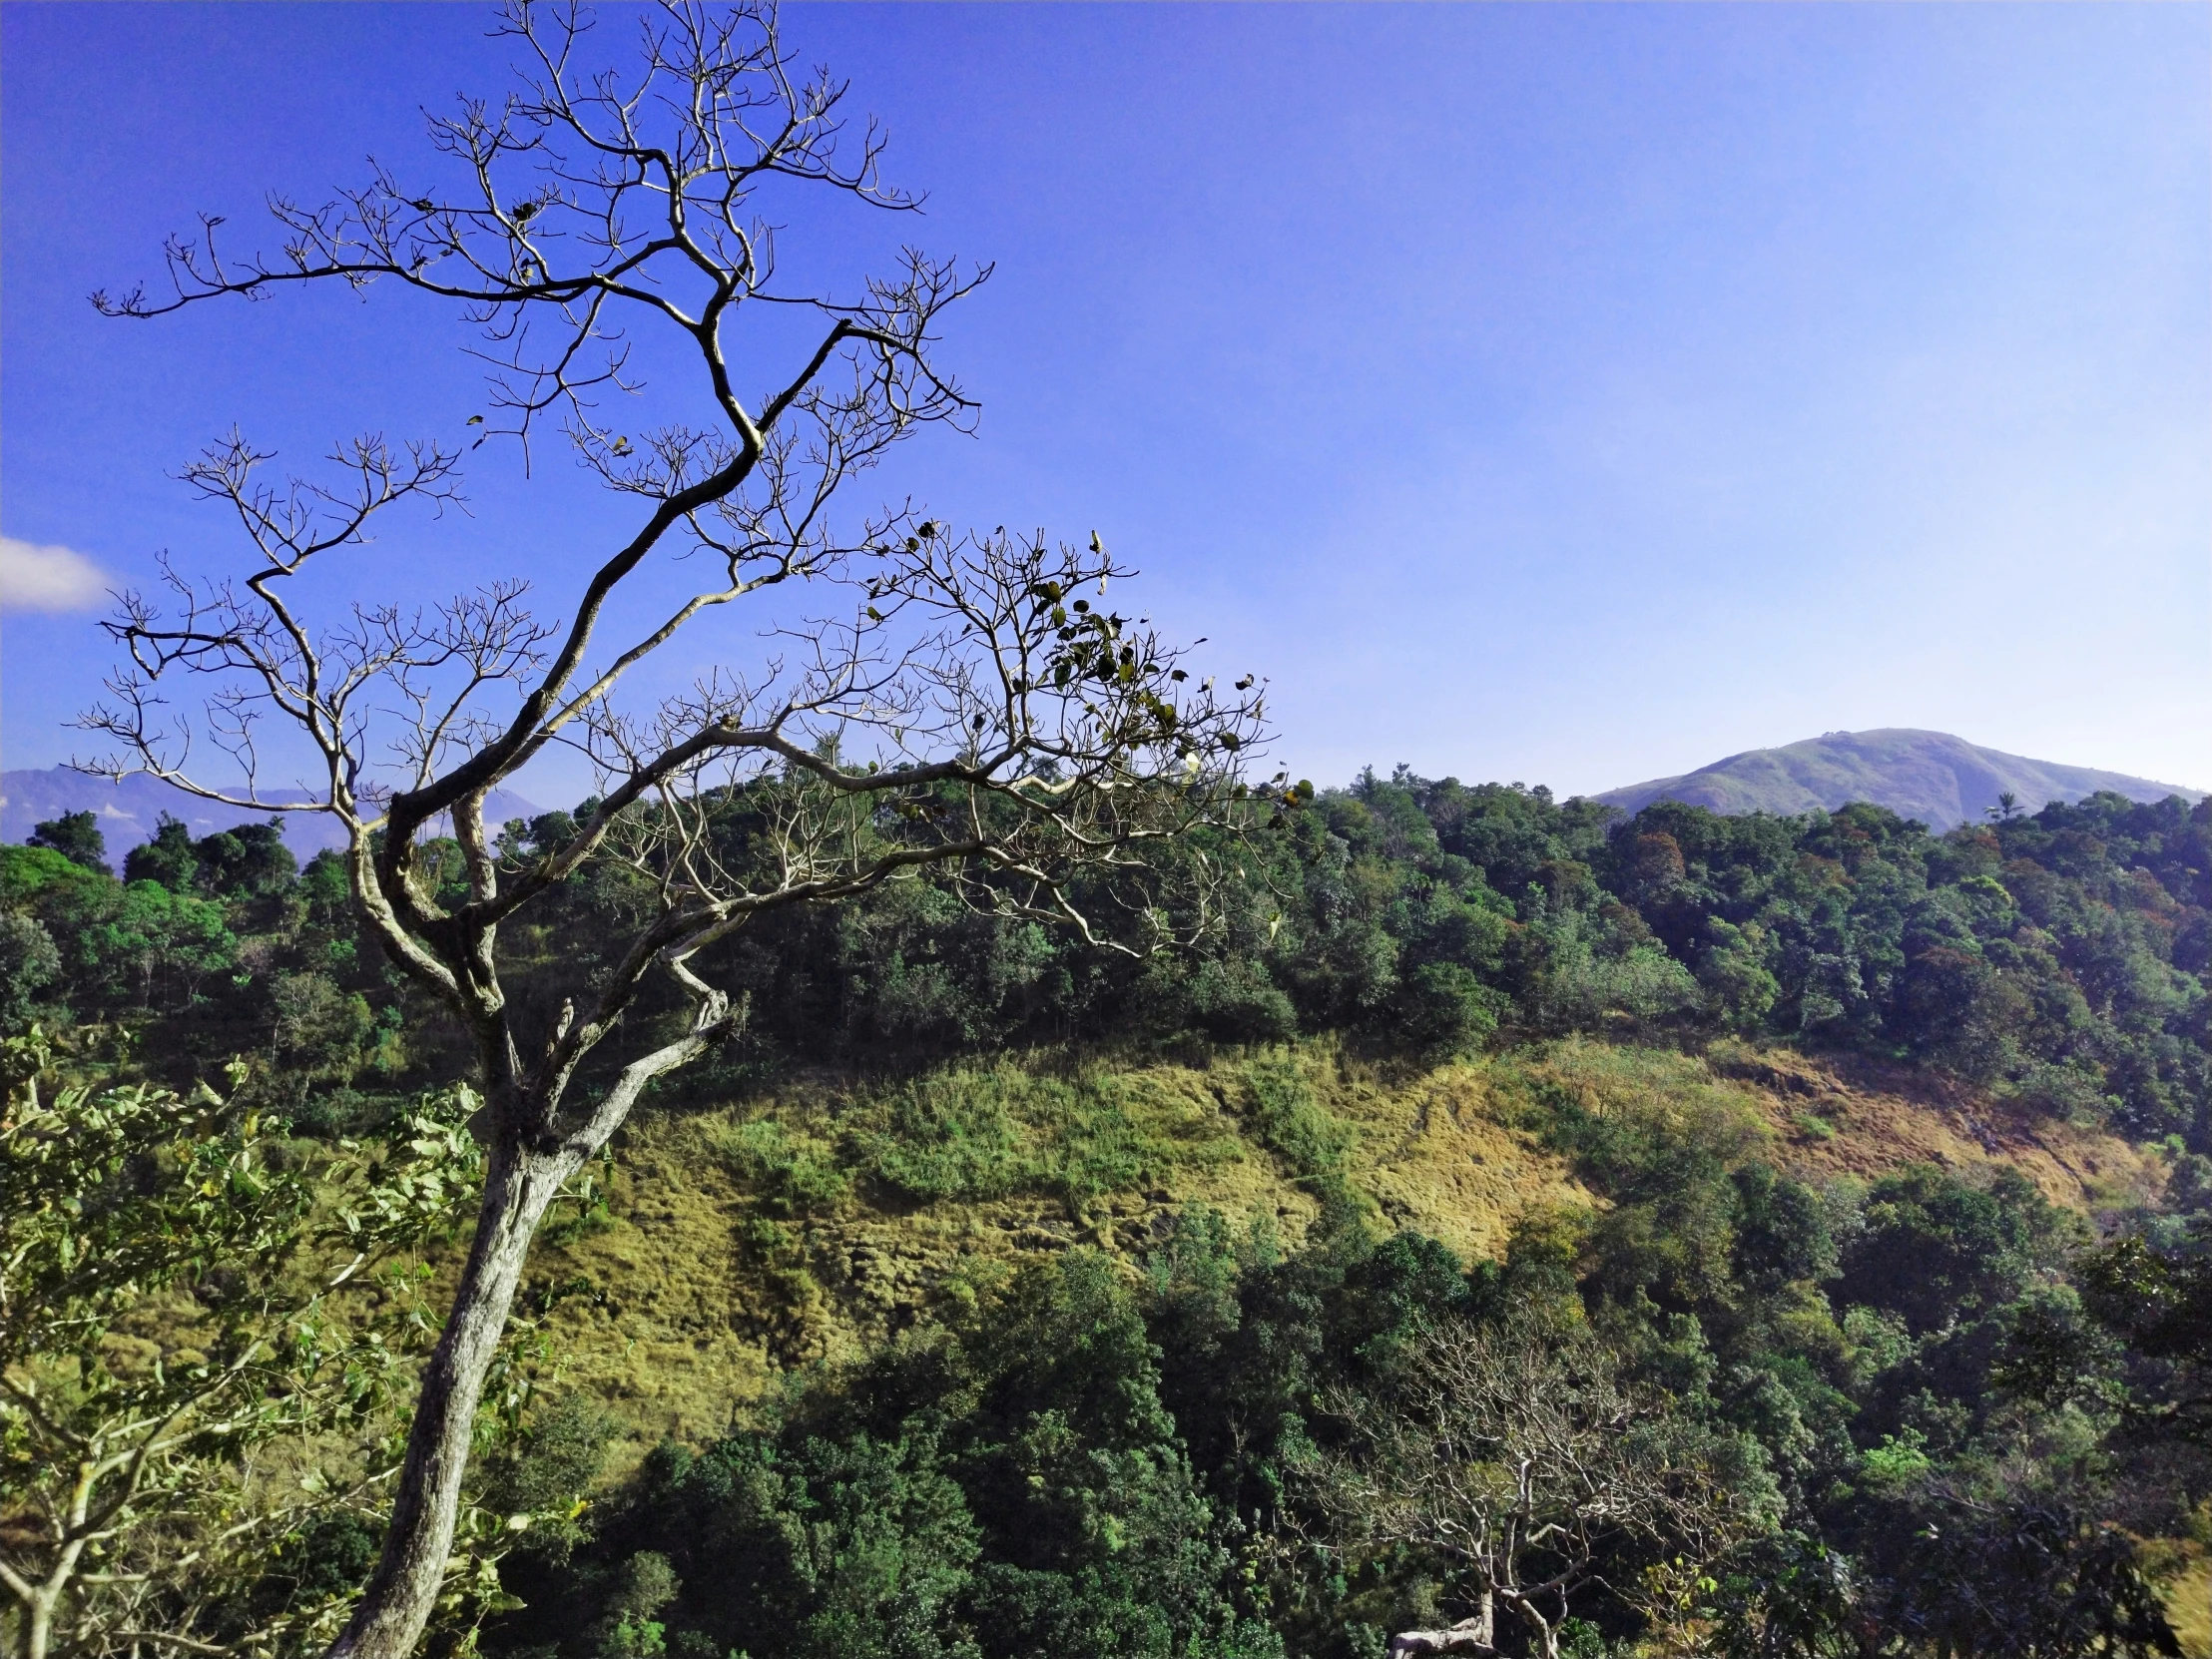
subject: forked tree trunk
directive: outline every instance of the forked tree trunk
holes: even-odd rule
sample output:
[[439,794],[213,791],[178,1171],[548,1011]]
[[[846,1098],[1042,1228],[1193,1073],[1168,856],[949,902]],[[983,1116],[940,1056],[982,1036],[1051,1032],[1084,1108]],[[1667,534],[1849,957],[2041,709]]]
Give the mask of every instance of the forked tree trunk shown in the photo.
[[113,1471],[117,1464],[94,1455],[78,1464],[78,1476],[66,1514],[63,1537],[54,1563],[44,1580],[32,1582],[13,1569],[6,1570],[7,1588],[16,1596],[19,1606],[19,1651],[24,1659],[46,1659],[51,1649],[57,1613],[99,1523],[87,1523],[96,1484],[104,1471]]
[[424,1372],[384,1549],[351,1623],[327,1653],[327,1659],[406,1659],[420,1640],[436,1601],[451,1548],[478,1405],[538,1224],[575,1165],[569,1154],[524,1152],[503,1132],[493,1137],[476,1234],[443,1332]]

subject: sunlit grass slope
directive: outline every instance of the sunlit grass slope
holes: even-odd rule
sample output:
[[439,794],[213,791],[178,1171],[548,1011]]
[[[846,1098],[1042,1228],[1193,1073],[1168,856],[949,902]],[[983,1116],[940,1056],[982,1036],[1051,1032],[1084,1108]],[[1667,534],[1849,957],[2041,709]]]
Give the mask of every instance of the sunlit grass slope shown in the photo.
[[1816,1177],[1865,1175],[1903,1162],[2015,1163],[2060,1201],[2087,1208],[2155,1190],[2156,1166],[2115,1138],[2010,1118],[1984,1100],[1912,1087],[1912,1079],[1729,1045],[1706,1056],[1575,1040],[1436,1068],[1377,1063],[1326,1043],[1148,1063],[1033,1055],[951,1068],[897,1084],[818,1079],[784,1086],[720,1111],[644,1114],[627,1134],[602,1206],[555,1221],[541,1243],[526,1304],[559,1382],[602,1398],[626,1425],[632,1444],[715,1433],[792,1369],[851,1358],[950,1301],[970,1298],[1028,1258],[1087,1244],[1137,1268],[1175,1210],[1201,1204],[1297,1243],[1333,1193],[1357,1202],[1378,1229],[1417,1228],[1470,1259],[1498,1253],[1514,1221],[1532,1209],[1595,1204],[1542,1133],[1563,1099],[1591,1112],[1698,1114],[1744,1148]]

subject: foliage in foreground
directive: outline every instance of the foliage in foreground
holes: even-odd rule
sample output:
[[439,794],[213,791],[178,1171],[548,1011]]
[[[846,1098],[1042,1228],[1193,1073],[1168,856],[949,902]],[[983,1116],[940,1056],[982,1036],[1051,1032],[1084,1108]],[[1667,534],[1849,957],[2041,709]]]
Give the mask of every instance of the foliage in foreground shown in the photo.
[[480,1160],[450,1102],[425,1102],[387,1145],[326,1148],[284,1140],[280,1126],[204,1088],[190,1101],[151,1085],[54,1085],[53,1052],[39,1031],[5,1041],[9,1093],[0,1124],[0,1583],[9,1594],[0,1632],[16,1655],[299,1651],[320,1645],[341,1624],[374,1541],[392,1450],[392,1398],[412,1381],[412,1360],[432,1330],[414,1295],[419,1275],[388,1259],[443,1229]]

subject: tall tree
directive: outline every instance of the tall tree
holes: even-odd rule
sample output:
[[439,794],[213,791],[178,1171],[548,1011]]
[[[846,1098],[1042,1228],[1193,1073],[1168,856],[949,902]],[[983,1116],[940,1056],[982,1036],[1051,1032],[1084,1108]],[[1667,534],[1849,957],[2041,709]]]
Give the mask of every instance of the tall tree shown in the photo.
[[[449,1549],[473,1414],[534,1232],[561,1185],[604,1146],[649,1084],[707,1053],[741,1027],[744,1003],[713,981],[710,948],[765,910],[847,898],[937,867],[974,903],[1094,929],[1078,898],[1133,870],[1141,843],[1185,830],[1230,797],[1262,716],[1253,678],[1218,694],[1150,630],[1095,601],[1124,570],[1105,551],[993,534],[961,536],[902,507],[841,530],[830,511],[838,487],[924,427],[965,424],[975,407],[932,356],[940,316],[988,275],[914,252],[842,296],[779,280],[774,216],[793,192],[901,215],[918,204],[880,178],[881,133],[845,131],[841,83],[796,77],[770,5],[656,7],[627,74],[593,64],[587,13],[519,1],[500,16],[523,64],[516,92],[429,120],[442,183],[384,169],[323,207],[274,200],[282,253],[234,259],[214,217],[167,247],[169,290],[96,295],[106,313],[138,319],[294,286],[390,284],[458,304],[482,330],[493,373],[485,428],[529,445],[557,426],[585,467],[636,512],[631,530],[597,553],[563,621],[532,610],[523,579],[501,574],[436,607],[366,596],[324,623],[302,577],[335,561],[357,594],[372,577],[357,551],[379,513],[458,500],[459,444],[358,438],[331,457],[342,482],[264,483],[266,453],[234,434],[184,471],[192,487],[235,512],[248,544],[240,572],[211,578],[166,565],[167,608],[133,593],[110,628],[129,658],[85,723],[117,744],[94,770],[149,772],[234,806],[327,814],[344,829],[353,903],[392,959],[466,1027],[485,1098],[486,1175],[475,1239],[423,1385],[384,1554],[336,1654],[396,1659],[421,1635]],[[629,864],[652,902],[601,978],[579,976],[556,1014],[525,1018],[502,984],[500,926],[597,857]],[[596,803],[560,843],[503,859],[483,820],[490,791],[556,747],[587,756],[599,776]],[[779,654],[706,671],[688,690],[645,704],[623,694],[632,672],[709,616],[750,608]],[[634,333],[663,335],[692,369],[680,402],[620,431],[601,400],[643,390],[628,368]],[[655,979],[682,996],[682,1018],[622,1022]],[[213,681],[200,714],[180,724],[164,683],[188,674]],[[444,884],[422,841],[441,823],[459,843],[459,879]],[[306,799],[263,787],[287,752],[307,756]],[[188,765],[194,738],[246,781],[236,789]],[[740,799],[763,809],[744,834],[722,822]],[[619,618],[657,617],[611,641]]]
[[105,858],[105,838],[94,812],[86,810],[62,815],[53,820],[36,824],[26,844],[51,848],[85,868],[105,874],[112,872]]

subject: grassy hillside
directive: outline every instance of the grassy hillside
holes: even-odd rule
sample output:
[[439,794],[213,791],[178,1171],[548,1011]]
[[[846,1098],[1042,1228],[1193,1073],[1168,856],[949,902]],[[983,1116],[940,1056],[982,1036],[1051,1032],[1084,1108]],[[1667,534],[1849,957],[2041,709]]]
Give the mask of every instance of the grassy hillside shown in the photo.
[[602,1213],[557,1225],[537,1255],[534,1277],[560,1379],[605,1402],[636,1454],[665,1434],[694,1439],[716,1432],[796,1367],[858,1360],[892,1335],[995,1286],[1022,1264],[1087,1244],[1136,1271],[1180,1211],[1201,1205],[1300,1245],[1340,1180],[1378,1227],[1435,1237],[1468,1262],[1498,1258],[1515,1222],[1553,1208],[1603,1208],[1543,1132],[1560,1097],[1595,1115],[1664,1114],[1719,1123],[1745,1148],[1810,1181],[1873,1176],[1910,1164],[2017,1168],[2054,1201],[2085,1213],[2153,1201],[2164,1180],[2165,1161],[2105,1132],[2072,1128],[1913,1071],[1722,1043],[1707,1055],[1571,1040],[1431,1067],[1377,1064],[1330,1042],[1129,1066],[1057,1055],[950,1069],[901,1087],[853,1086],[823,1077],[769,1091],[737,1108],[644,1116],[627,1134]]
[[2144,804],[2176,795],[2194,803],[2202,792],[2094,769],[2031,760],[1975,746],[1947,734],[1908,729],[1883,729],[1856,733],[1838,732],[1786,746],[1741,753],[1685,775],[1628,786],[1595,798],[1633,814],[1658,801],[1675,801],[1730,815],[1758,812],[1785,815],[1837,809],[1853,802],[1869,802],[1939,831],[1979,821],[2009,792],[2030,815],[2051,802],[2074,804],[2104,790]]
[[[1053,1052],[945,1068],[893,1086],[820,1075],[767,1087],[736,1107],[648,1113],[631,1130],[603,1207],[559,1226],[536,1257],[532,1291],[560,1407],[536,1441],[556,1457],[575,1424],[600,1423],[598,1518],[581,1541],[517,1558],[508,1576],[525,1605],[490,1631],[489,1650],[515,1656],[628,1649],[597,1635],[649,1578],[671,1638],[809,1655],[841,1652],[852,1600],[887,1618],[904,1573],[957,1584],[982,1629],[992,1613],[1151,1616],[1217,1573],[1241,1585],[1216,1605],[1266,1609],[1219,1652],[1348,1656],[1376,1651],[1377,1632],[1431,1618],[1436,1585],[1394,1557],[1316,1579],[1270,1549],[1307,1432],[1327,1433],[1326,1393],[1421,1341],[1422,1322],[1484,1307],[1554,1310],[1626,1344],[1650,1382],[1765,1445],[1744,1476],[1770,1481],[1899,1585],[1916,1555],[1886,1545],[2004,1506],[1999,1532],[2074,1499],[2082,1422],[2060,1392],[2046,1415],[2020,1370],[2071,1304],[2050,1269],[2104,1223],[2165,1199],[2176,1158],[1900,1064],[1722,1039],[1699,1052],[1572,1037],[1439,1064],[1382,1061],[1331,1039],[1147,1059]],[[2193,1533],[2142,1545],[2184,1646],[2203,1653]],[[1668,1635],[1615,1610],[1575,1650],[1626,1657],[1714,1652],[1711,1623]],[[1161,1435],[1128,1465],[1100,1414],[1128,1408]],[[1157,1552],[1168,1513],[1186,1516],[1174,1570],[1119,1555],[1133,1531]],[[2008,1569],[1966,1536],[1960,1571],[1977,1595]],[[2141,1463],[2135,1514],[2176,1475]],[[1807,1279],[1795,1250],[1842,1251]],[[963,1618],[948,1598],[924,1609],[931,1628]],[[1098,1650],[1174,1653],[1120,1634]],[[2072,1548],[2112,1535],[2070,1518]],[[2013,1592],[2056,1595],[2050,1570]],[[995,1564],[969,1571],[965,1536]]]

